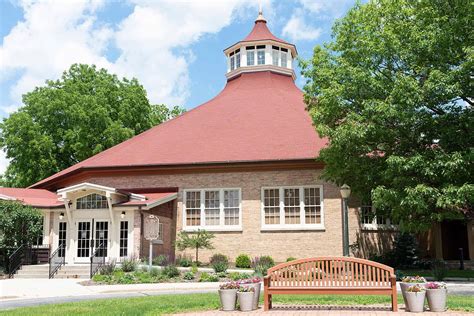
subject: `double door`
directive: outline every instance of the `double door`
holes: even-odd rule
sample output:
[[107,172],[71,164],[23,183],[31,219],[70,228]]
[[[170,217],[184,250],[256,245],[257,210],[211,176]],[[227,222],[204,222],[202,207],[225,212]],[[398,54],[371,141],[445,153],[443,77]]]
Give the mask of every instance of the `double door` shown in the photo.
[[107,257],[109,249],[109,221],[91,220],[81,220],[76,223],[77,228],[76,255],[76,262],[82,262],[86,263],[90,262],[90,257],[97,251],[96,255],[100,257]]

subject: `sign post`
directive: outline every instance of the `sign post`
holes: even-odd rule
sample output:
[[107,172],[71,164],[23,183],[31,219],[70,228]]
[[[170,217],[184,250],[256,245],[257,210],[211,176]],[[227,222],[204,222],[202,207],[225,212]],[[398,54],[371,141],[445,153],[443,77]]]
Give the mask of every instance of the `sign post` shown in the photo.
[[159,237],[159,219],[156,215],[148,214],[144,216],[144,238],[149,241],[149,271],[150,269],[151,271],[153,254],[152,253],[153,249],[153,245],[152,244],[153,240],[157,240]]

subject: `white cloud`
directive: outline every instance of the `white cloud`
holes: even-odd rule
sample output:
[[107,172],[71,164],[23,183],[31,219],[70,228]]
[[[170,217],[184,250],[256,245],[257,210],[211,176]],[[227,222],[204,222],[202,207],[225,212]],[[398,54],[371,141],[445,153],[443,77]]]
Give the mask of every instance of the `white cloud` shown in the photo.
[[2,150],[0,150],[0,175],[3,174],[4,174],[9,163],[9,161],[6,157],[6,155],[4,151]]
[[295,9],[290,19],[284,27],[282,32],[284,36],[288,37],[291,41],[310,40],[314,40],[318,38],[321,34],[322,30],[321,28],[314,27],[307,23],[302,9]]
[[312,13],[329,15],[332,18],[338,18],[346,11],[348,7],[354,5],[355,0],[329,0],[331,1],[325,0],[299,0],[304,9]]

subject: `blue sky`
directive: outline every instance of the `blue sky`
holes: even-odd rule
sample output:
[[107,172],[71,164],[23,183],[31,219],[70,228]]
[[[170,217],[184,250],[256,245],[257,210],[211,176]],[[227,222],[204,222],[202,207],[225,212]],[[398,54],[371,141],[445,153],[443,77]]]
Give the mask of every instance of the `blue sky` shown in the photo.
[[[151,102],[183,106],[190,109],[212,98],[224,87],[226,64],[222,50],[245,37],[250,32],[260,4],[271,31],[277,36],[295,44],[302,59],[310,58],[313,47],[330,39],[331,27],[335,19],[343,15],[356,2],[352,0],[299,0],[289,1],[261,0],[201,0],[197,1],[145,0],[120,0],[20,1],[0,0],[0,117],[6,117],[22,105],[21,96],[48,79],[55,79],[74,62],[95,64],[121,76],[137,78],[145,87]],[[0,174],[8,162],[0,155]],[[298,72],[297,84],[301,87],[303,82]]]

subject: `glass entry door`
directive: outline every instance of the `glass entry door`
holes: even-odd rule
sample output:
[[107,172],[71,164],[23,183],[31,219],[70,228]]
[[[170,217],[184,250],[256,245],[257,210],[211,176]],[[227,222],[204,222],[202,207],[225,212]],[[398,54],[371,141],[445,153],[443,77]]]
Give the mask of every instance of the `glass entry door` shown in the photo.
[[98,248],[102,245],[103,246],[99,252],[98,250],[97,256],[102,257],[107,257],[108,249],[108,222],[106,221],[97,221],[95,224],[95,249],[100,249]]
[[83,260],[90,257],[91,253],[91,226],[92,226],[90,221],[80,221],[82,222],[77,222],[77,257],[79,260]]

